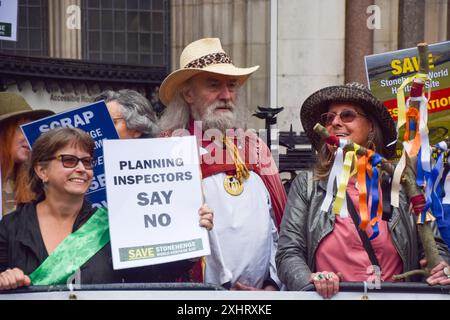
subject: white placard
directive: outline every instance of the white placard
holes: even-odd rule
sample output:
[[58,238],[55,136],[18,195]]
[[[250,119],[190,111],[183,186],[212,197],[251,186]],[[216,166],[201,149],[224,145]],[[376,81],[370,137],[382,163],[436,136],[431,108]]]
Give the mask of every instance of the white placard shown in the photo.
[[0,40],[17,41],[17,27],[18,5],[18,0],[0,0]]
[[152,139],[104,140],[104,156],[106,183],[112,253],[114,269],[120,269],[157,264],[203,256],[210,254],[210,246],[206,229],[200,227],[198,211],[202,204],[201,178],[198,151],[196,139],[191,137],[157,138]]

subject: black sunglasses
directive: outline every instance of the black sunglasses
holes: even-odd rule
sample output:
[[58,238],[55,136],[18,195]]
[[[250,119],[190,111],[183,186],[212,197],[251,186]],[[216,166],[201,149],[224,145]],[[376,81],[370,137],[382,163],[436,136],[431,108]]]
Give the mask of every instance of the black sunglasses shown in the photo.
[[331,112],[329,112],[323,113],[320,118],[321,123],[326,126],[327,126],[331,125],[334,120],[336,116],[339,116],[343,123],[349,123],[353,121],[359,115],[365,117],[366,117],[366,115],[352,110],[345,110],[339,113]]
[[89,156],[87,157],[79,158],[73,155],[63,154],[56,156],[47,159],[46,161],[49,160],[60,160],[64,168],[75,168],[81,160],[81,162],[86,170],[90,170],[94,168],[95,162],[94,158]]

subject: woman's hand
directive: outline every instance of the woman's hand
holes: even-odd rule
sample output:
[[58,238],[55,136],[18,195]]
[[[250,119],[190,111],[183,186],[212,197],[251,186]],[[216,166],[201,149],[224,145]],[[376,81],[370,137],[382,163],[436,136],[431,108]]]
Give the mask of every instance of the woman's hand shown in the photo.
[[445,261],[441,261],[439,264],[430,271],[431,276],[426,279],[427,283],[431,285],[437,285],[435,284],[444,285],[450,285],[450,267]]
[[310,280],[314,285],[318,294],[327,299],[337,294],[339,290],[339,284],[342,278],[342,274],[338,272],[338,273],[323,271],[324,272],[311,273]]
[[29,286],[31,285],[31,281],[29,277],[23,273],[23,271],[17,268],[13,268],[15,269],[8,269],[0,274],[0,290],[6,290],[15,289],[22,286]]
[[199,210],[199,214],[200,218],[199,223],[200,226],[206,228],[209,232],[213,227],[213,212],[205,203]]

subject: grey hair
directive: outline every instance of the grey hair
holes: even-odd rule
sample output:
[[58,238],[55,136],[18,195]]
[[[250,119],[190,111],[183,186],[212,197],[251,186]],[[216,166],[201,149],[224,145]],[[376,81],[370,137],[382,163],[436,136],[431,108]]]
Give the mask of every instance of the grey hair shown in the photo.
[[[177,90],[172,100],[165,109],[159,121],[159,126],[162,131],[168,131],[187,128],[190,117],[190,107],[184,99],[182,93],[189,88],[189,80]],[[235,103],[236,107],[236,120],[235,127],[246,129],[250,112],[239,102],[243,101],[243,91],[240,87],[237,94],[237,98]]]
[[148,100],[142,95],[136,91],[127,89],[123,89],[118,91],[107,90],[101,93],[93,101],[97,101],[103,100],[107,103],[115,100],[120,106],[121,112],[128,129],[142,132],[142,138],[150,138],[158,136],[160,131],[157,122],[157,117]]

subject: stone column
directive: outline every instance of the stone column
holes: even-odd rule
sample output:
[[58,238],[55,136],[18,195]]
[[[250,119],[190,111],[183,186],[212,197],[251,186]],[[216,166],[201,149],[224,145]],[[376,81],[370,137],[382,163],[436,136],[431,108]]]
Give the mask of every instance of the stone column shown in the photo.
[[[49,53],[50,57],[55,58],[78,59],[82,59],[81,44],[81,28],[76,27],[77,19],[81,19],[81,7],[80,8],[81,0],[48,0],[49,20]],[[68,9],[72,9],[67,13]]]
[[399,49],[409,48],[412,47],[416,47],[418,43],[424,42],[425,10],[425,0],[399,0],[399,36],[398,45]]
[[327,86],[344,84],[345,13],[345,0],[320,0],[310,1],[278,0],[278,31],[278,105],[286,109],[278,115],[278,126],[280,130],[289,131],[291,124],[296,132],[303,130],[299,119],[300,109],[306,98],[315,91]]
[[430,44],[444,41],[446,40],[447,26],[447,1],[439,0],[427,0],[425,9],[424,30],[424,41]]
[[[269,100],[269,66],[270,60],[269,55],[270,29],[270,0],[171,0],[171,70],[179,69],[179,57],[185,46],[191,42],[206,37],[215,37],[220,38],[224,50],[231,55],[234,64],[240,67],[248,67],[260,64],[260,69],[254,73],[244,87],[244,100],[250,112],[255,111],[257,106],[268,106]],[[264,121],[251,116],[248,127],[255,128],[264,128]]]
[[368,7],[373,4],[373,0],[346,0],[346,18],[345,57],[345,82],[350,82],[355,81],[366,84],[367,83],[365,69],[364,56],[373,53],[373,30],[369,29],[367,25],[367,20],[369,16],[366,12]]
[[374,53],[382,53],[397,50],[398,32],[398,14],[399,0],[375,0],[374,3],[376,5],[380,8],[381,16],[381,24],[380,28],[374,30],[374,45],[373,49]]

